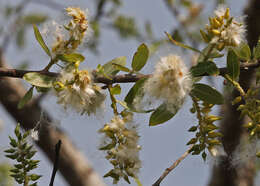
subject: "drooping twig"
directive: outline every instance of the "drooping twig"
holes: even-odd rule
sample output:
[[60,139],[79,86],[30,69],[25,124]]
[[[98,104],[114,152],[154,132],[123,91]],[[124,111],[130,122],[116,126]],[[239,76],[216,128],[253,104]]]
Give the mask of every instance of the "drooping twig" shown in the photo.
[[160,184],[163,180],[172,170],[178,166],[180,162],[186,158],[189,154],[191,149],[192,149],[193,145],[179,158],[168,168],[167,167],[163,173],[159,178],[152,186],[159,186]]
[[59,156],[61,145],[62,143],[60,139],[57,144],[55,146],[55,159],[53,169],[51,178],[49,186],[53,186],[54,181],[57,170],[58,170]]

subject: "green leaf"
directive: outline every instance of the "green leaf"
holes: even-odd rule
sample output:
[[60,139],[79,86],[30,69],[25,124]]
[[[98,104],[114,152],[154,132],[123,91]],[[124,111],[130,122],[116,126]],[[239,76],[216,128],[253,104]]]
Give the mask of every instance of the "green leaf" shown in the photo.
[[147,46],[144,43],[140,45],[135,53],[133,57],[132,64],[132,69],[135,71],[139,71],[143,68],[146,63],[149,56],[149,50]]
[[51,88],[52,87],[52,83],[54,82],[56,78],[54,77],[52,77],[45,75],[35,72],[29,72],[31,73],[26,73],[23,77],[23,79],[30,83],[31,84],[35,86],[47,88]]
[[41,176],[42,177],[41,175],[33,174],[31,174],[30,177],[31,180],[34,181],[38,180]]
[[23,98],[19,101],[18,105],[18,109],[20,109],[24,107],[24,105],[28,103],[31,99],[33,95],[33,90],[34,86],[32,86],[26,93]]
[[149,122],[149,126],[154,126],[164,123],[169,120],[177,113],[177,108],[175,113],[173,113],[168,110],[167,111],[167,107],[165,103],[162,104],[151,114]]
[[129,91],[126,96],[124,100],[127,104],[128,107],[134,110],[135,110],[133,103],[136,96],[141,96],[141,95],[143,91],[142,89],[143,89],[144,84],[147,79],[148,78],[145,78],[138,80],[134,85]]
[[205,84],[202,84],[198,83],[193,85],[193,90],[192,88],[191,94],[200,99],[210,104],[217,104],[219,105],[224,103],[224,99],[221,93],[220,93],[215,89]]
[[227,65],[228,73],[232,80],[237,80],[239,76],[240,72],[240,67],[239,60],[237,56],[233,50],[231,48],[228,52],[227,59]]
[[42,23],[46,21],[48,17],[45,15],[37,13],[33,13],[26,15],[22,17],[22,19],[23,23],[28,24],[38,24]]
[[259,59],[260,57],[260,37],[259,37],[256,47],[254,51],[254,59]]
[[36,25],[33,25],[33,26],[35,37],[38,42],[44,50],[45,51],[47,55],[51,57],[51,53],[49,49],[45,43],[40,32],[39,31]]
[[85,60],[85,57],[82,55],[78,53],[72,53],[70,54],[65,54],[59,55],[57,56],[59,60],[63,61],[64,62],[72,63],[81,62]]
[[124,56],[120,56],[122,57],[118,57],[110,61],[103,65],[104,70],[104,74],[109,75],[107,76],[112,76],[117,74],[120,71],[114,67],[116,66],[112,64],[118,64],[122,66],[125,66],[126,64],[126,57]]
[[120,94],[121,92],[121,88],[119,84],[115,85],[114,87],[110,88],[110,90],[111,94],[116,95]]
[[18,123],[14,131],[17,138],[20,136],[21,136],[20,129],[20,124]]
[[114,64],[111,64],[115,67],[114,68],[120,71],[128,72],[132,71],[130,69],[126,67],[119,64],[112,63]]
[[241,43],[238,47],[234,48],[234,52],[236,53],[240,60],[241,59],[246,61],[250,60],[251,56],[250,46],[249,48],[248,44],[244,43]]
[[169,33],[165,32],[169,40],[174,44],[180,47],[191,50],[198,53],[201,53],[201,51],[197,50],[197,49],[192,47],[179,42],[173,39],[171,35]]
[[203,62],[199,63],[195,66],[191,68],[191,72],[194,77],[196,77],[200,76],[204,74],[214,75],[218,75],[219,74],[219,70],[214,62],[208,61],[207,62]]

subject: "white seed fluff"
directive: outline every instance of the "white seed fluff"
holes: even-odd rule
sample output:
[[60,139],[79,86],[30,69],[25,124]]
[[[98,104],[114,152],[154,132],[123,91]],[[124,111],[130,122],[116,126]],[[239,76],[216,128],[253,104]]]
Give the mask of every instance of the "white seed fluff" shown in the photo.
[[181,58],[176,55],[168,55],[170,56],[162,57],[160,61],[156,64],[154,73],[153,73],[152,77],[147,80],[144,86],[144,91],[151,96],[157,99],[163,100],[167,105],[168,110],[174,113],[180,108],[183,103],[185,98],[189,93],[192,87],[192,82],[190,74],[188,69]]

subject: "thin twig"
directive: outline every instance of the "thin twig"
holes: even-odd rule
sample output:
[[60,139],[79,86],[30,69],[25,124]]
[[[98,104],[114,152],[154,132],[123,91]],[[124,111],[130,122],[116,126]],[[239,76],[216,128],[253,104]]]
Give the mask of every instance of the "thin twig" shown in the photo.
[[182,160],[183,160],[189,155],[190,151],[194,145],[191,145],[193,146],[189,146],[191,147],[178,159],[168,168],[167,167],[163,173],[159,178],[152,186],[159,186],[160,184],[163,180],[173,169],[177,167]]
[[[106,85],[110,84],[119,83],[130,83],[135,82],[143,78],[147,78],[151,76],[151,74],[127,74],[117,75],[110,78],[98,75],[97,75],[94,70],[93,74],[95,83],[102,83]],[[1,67],[0,68],[0,77],[22,78],[26,73],[35,72],[45,75],[54,77],[58,77],[59,73],[40,70],[41,71],[31,70],[27,70],[9,69]],[[256,68],[260,66],[260,61],[259,61],[255,63],[242,63],[240,66],[240,70],[243,71],[248,71]],[[228,72],[227,68],[219,68],[219,76],[223,76],[228,73]],[[208,76],[210,75],[206,73],[204,74],[198,76]]]
[[59,154],[62,142],[61,141],[60,139],[57,144],[55,146],[55,158],[54,165],[51,178],[49,186],[53,186],[56,173],[58,169],[59,158]]

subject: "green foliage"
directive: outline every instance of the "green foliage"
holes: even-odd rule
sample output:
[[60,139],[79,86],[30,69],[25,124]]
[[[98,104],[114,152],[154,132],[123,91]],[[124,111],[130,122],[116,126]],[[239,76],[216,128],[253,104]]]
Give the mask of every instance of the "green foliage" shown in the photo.
[[37,25],[33,25],[34,33],[36,39],[40,45],[46,53],[47,55],[51,57],[51,53],[49,49],[45,43],[40,32],[39,33],[39,29],[35,26]]
[[24,81],[25,80],[32,85],[45,88],[52,88],[53,84],[53,82],[54,82],[56,78],[54,77],[49,76],[41,74],[42,73],[33,72],[29,72],[31,73],[26,73],[23,77]]
[[130,108],[131,111],[141,113],[147,113],[152,111],[154,110],[146,110],[148,111],[137,109],[135,103],[134,104],[135,99],[142,98],[144,94],[143,89],[144,84],[147,79],[148,78],[143,78],[139,80],[135,83],[135,84],[129,91],[126,96],[124,100],[127,104],[128,108]]
[[133,57],[132,64],[132,69],[135,71],[140,71],[145,65],[148,59],[149,55],[149,50],[147,46],[144,43],[140,45],[135,53]]
[[82,55],[78,53],[73,53],[69,54],[66,54],[58,55],[57,58],[62,61],[64,62],[73,63],[81,62],[85,60],[85,57]]
[[31,99],[33,95],[33,90],[34,86],[32,86],[26,93],[23,98],[19,101],[18,105],[18,109],[20,109],[24,107],[24,105],[26,105]]
[[195,77],[201,76],[206,74],[211,75],[217,75],[219,74],[219,70],[214,62],[208,61],[207,62],[203,62],[199,63],[195,66],[191,68],[191,72],[194,78]]
[[111,90],[111,94],[115,95],[119,95],[121,92],[121,88],[119,84],[116,85],[112,87],[111,86],[110,92]]
[[256,60],[260,58],[260,39],[259,37],[256,47],[254,49],[254,55],[253,53],[254,59],[256,59]]
[[193,126],[187,131],[192,132],[196,132],[195,137],[189,140],[187,144],[188,145],[193,145],[190,151],[193,155],[197,155],[201,154],[202,157],[205,162],[207,155],[205,151],[206,149],[210,152],[217,145],[221,145],[220,137],[222,137],[221,133],[215,130],[219,128],[213,123],[216,121],[220,120],[221,118],[217,116],[211,115],[209,114],[211,110],[214,105],[213,104],[209,104],[206,102],[202,102],[200,105],[200,100],[194,97],[192,97],[193,102],[192,113],[196,113],[197,114],[198,124],[197,126]]
[[215,89],[205,84],[202,84],[198,83],[193,85],[193,88],[191,92],[192,95],[210,104],[217,104],[219,105],[224,103],[224,99],[221,93],[220,93]]
[[228,73],[232,80],[237,80],[239,78],[240,70],[240,63],[237,56],[234,51],[230,49],[228,52],[227,59],[227,65]]
[[[37,168],[39,162],[38,160],[34,160],[32,159],[34,155],[35,155],[37,151],[33,150],[33,145],[29,145],[27,142],[27,138],[30,132],[31,131],[27,131],[23,135],[20,130],[20,125],[18,124],[15,129],[14,131],[16,138],[16,139],[9,136],[11,148],[5,150],[6,155],[5,156],[10,159],[14,160],[18,161],[17,162],[11,170],[10,169],[11,175],[9,176],[13,177],[18,184],[22,184],[25,186],[29,186],[29,182],[36,181],[42,176],[35,174],[28,173],[31,171],[36,168]],[[32,184],[37,185],[37,181]]]
[[251,58],[251,51],[249,46],[247,45],[249,44],[243,43],[238,46],[239,47],[234,48],[234,52],[235,52],[239,59],[246,61],[249,61]]
[[149,122],[149,126],[154,126],[165,123],[167,121],[171,119],[177,112],[179,108],[176,108],[176,112],[174,113],[170,112],[167,108],[167,105],[163,103],[164,104],[162,104],[151,114]]
[[12,167],[7,163],[0,163],[0,186],[12,186],[14,185],[13,180],[9,175],[9,172]]
[[253,138],[257,138],[260,139],[260,113],[260,100],[257,98],[260,92],[260,90],[259,89],[255,89],[251,88],[246,92],[246,94],[244,97],[244,99],[245,103],[238,106],[238,109],[241,113],[241,117],[243,117],[247,115],[250,119],[251,121],[247,122],[249,123],[244,124],[244,126],[247,130],[251,139]]
[[110,61],[103,65],[103,73],[108,76],[112,76],[117,74],[119,71],[117,67],[114,65],[117,64],[123,66],[127,65],[126,64],[126,57],[124,56],[120,56],[122,57],[118,57]]

